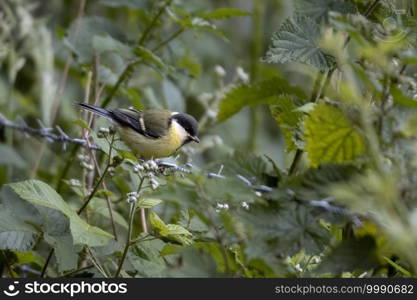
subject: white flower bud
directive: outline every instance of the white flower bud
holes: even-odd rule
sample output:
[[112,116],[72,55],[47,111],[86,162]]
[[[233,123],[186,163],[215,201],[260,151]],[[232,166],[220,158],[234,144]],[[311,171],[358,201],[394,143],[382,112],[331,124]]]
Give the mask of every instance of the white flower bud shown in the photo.
[[238,78],[245,83],[249,82],[249,74],[245,72],[243,68],[239,66],[239,67],[236,68],[236,73]]
[[218,65],[216,65],[215,68],[215,73],[220,77],[224,77],[226,75],[226,71],[225,70],[222,66]]
[[149,163],[149,168],[152,170],[156,170],[158,169],[158,165],[157,164],[154,160],[150,160]]
[[241,206],[243,206],[241,207],[247,210],[249,210],[249,204],[246,202],[242,202]]
[[138,173],[144,170],[144,167],[142,165],[138,164],[136,164],[133,171],[135,172],[133,173]]
[[76,187],[80,187],[81,185],[80,181],[77,179],[70,179],[69,182],[70,185]]

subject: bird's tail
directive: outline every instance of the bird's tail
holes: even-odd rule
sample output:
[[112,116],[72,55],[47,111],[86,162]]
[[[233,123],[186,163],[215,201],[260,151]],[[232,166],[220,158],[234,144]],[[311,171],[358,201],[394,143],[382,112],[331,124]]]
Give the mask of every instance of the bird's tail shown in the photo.
[[78,105],[79,105],[83,108],[99,115],[109,118],[111,118],[111,116],[110,112],[106,109],[90,104],[84,103],[78,103]]

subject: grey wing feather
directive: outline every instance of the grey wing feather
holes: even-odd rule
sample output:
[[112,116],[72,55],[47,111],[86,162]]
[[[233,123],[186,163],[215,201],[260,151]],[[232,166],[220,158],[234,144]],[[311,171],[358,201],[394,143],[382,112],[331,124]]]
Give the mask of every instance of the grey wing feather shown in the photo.
[[159,138],[165,135],[167,130],[164,126],[160,126],[161,122],[169,122],[169,116],[167,119],[167,113],[170,115],[169,111],[159,110],[147,110],[146,112],[140,111],[133,109],[115,109],[110,111],[114,120],[123,126],[127,126],[131,128],[137,132],[148,137],[155,138]]

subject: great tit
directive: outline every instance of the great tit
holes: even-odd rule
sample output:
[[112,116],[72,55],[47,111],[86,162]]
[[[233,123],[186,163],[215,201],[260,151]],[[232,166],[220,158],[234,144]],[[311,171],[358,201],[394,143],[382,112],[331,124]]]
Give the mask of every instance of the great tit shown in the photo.
[[107,118],[113,122],[121,139],[133,152],[138,158],[147,159],[167,157],[175,153],[182,146],[192,141],[199,143],[199,139],[197,136],[197,131],[198,123],[194,117],[185,113],[172,112],[168,110],[160,109],[137,110],[132,108],[124,109],[105,109],[94,105],[83,103],[79,103],[80,107]]

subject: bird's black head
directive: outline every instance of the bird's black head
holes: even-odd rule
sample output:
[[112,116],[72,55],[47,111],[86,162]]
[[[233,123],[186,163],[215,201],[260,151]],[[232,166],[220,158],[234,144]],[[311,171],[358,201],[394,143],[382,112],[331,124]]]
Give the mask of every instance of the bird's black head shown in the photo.
[[189,135],[189,140],[185,142],[187,142],[194,141],[198,143],[199,142],[199,138],[197,137],[198,123],[194,117],[188,114],[183,113],[179,113],[172,116],[172,120],[174,120],[184,128],[185,130]]

